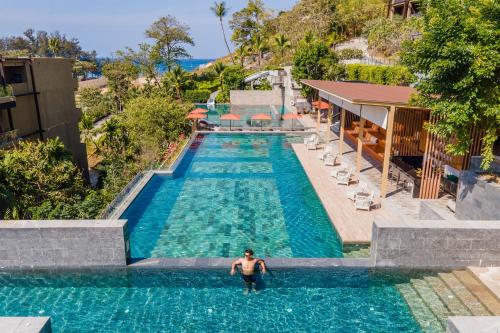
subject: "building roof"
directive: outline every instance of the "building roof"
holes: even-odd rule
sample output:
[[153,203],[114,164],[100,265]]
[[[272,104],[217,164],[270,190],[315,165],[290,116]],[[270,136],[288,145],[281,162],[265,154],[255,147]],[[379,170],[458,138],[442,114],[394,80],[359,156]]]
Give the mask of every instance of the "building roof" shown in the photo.
[[415,88],[404,86],[384,85],[367,83],[351,82],[326,81],[318,80],[301,80],[302,83],[313,88],[346,101],[353,104],[379,105],[388,106],[408,106],[411,96],[417,93]]

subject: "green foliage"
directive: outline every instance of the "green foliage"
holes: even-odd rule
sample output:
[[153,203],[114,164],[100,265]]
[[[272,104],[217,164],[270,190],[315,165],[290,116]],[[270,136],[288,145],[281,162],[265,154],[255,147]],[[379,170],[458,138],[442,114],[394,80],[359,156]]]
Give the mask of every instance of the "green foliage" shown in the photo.
[[397,17],[390,19],[384,17],[380,17],[367,23],[365,27],[364,32],[367,38],[369,49],[384,56],[391,56],[397,54],[401,49],[403,42],[410,39],[421,32],[422,26],[422,19],[418,17],[414,17],[404,20]]
[[364,55],[363,51],[359,49],[353,48],[348,48],[338,51],[339,58],[343,60],[354,59],[362,59]]
[[120,120],[126,131],[129,139],[139,147],[142,153],[151,156],[159,156],[160,152],[167,147],[169,143],[175,141],[182,134],[188,134],[190,130],[190,126],[185,117],[191,109],[190,105],[159,96],[146,98],[141,96],[128,101],[126,110],[121,116]]
[[13,96],[13,89],[11,85],[5,85],[7,86],[0,85],[0,97]]
[[87,190],[80,172],[73,163],[71,154],[66,150],[59,139],[51,139],[45,142],[32,142],[24,141],[20,143],[18,148],[8,151],[0,158],[0,187],[2,194],[0,198],[0,214],[3,218],[26,219],[73,218],[94,218],[95,211],[102,208],[103,203],[94,192]]
[[265,20],[269,18],[270,14],[266,8],[262,0],[249,0],[247,6],[241,10],[234,13],[232,18],[229,23],[230,27],[233,32],[231,39],[239,46],[246,45],[246,46],[251,45],[251,42],[263,27]]
[[189,32],[189,27],[181,23],[173,16],[165,16],[154,22],[146,32],[147,37],[155,40],[155,44],[154,48],[159,60],[169,72],[174,68],[180,59],[188,58],[191,57],[185,47],[189,45],[194,46],[194,42]]
[[471,144],[470,134],[474,126],[485,132],[482,138],[483,169],[489,168],[493,158],[493,146],[498,137],[498,130],[500,126],[500,2],[491,0],[449,0],[445,2],[433,0],[426,2],[427,10],[423,18],[423,34],[419,39],[405,43],[402,55],[403,63],[407,65],[413,73],[419,73],[421,77],[417,87],[420,93],[416,103],[429,108],[438,119],[438,124],[429,126],[429,130],[442,138],[448,143],[446,147],[448,153],[455,155],[465,155]]
[[82,88],[78,93],[78,104],[84,114],[90,118],[92,122],[95,122],[110,114],[117,112],[116,106],[111,95],[107,93],[102,93],[100,89],[96,88]]
[[163,82],[162,82],[168,93],[178,99],[181,99],[184,91],[191,85],[190,74],[184,70],[179,66],[177,66],[170,71],[166,73]]
[[214,6],[210,8],[211,10],[219,20],[224,40],[228,53],[230,56],[233,63],[234,64],[235,62],[228,43],[224,27],[223,20],[227,15],[228,13],[228,9],[224,0],[220,2],[214,2]]
[[280,35],[275,36],[274,40],[275,46],[279,55],[280,55],[280,61],[283,61],[283,59],[285,55],[286,50],[291,48],[292,46],[291,42],[282,34],[278,34]]
[[183,100],[193,103],[206,103],[210,97],[211,91],[209,90],[188,90],[184,92],[183,96]]
[[388,85],[408,85],[415,82],[416,78],[408,69],[407,67],[401,66],[383,66],[375,65],[353,64],[346,65],[347,80],[356,81],[366,81],[372,83]]
[[[318,80],[323,79],[336,80],[341,79],[344,75],[344,66],[339,63],[338,56],[322,41],[316,40],[309,44],[304,42],[301,42],[294,56],[293,61],[292,75],[295,81],[299,82],[304,79],[311,79]],[[304,93],[308,94],[312,91],[304,86]]]
[[230,90],[241,90],[245,88],[245,84],[244,81],[245,77],[245,73],[242,67],[238,66],[227,66],[222,73],[222,80],[223,84],[220,92],[217,97],[217,101],[222,103],[229,102],[230,94]]

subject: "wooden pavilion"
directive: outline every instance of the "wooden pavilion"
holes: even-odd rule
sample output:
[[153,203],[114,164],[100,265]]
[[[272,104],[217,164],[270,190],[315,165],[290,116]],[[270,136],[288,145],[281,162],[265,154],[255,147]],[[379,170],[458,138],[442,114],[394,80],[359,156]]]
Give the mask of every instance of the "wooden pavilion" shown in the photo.
[[[328,128],[332,127],[332,117],[339,116],[340,127],[339,154],[341,160],[345,139],[357,147],[356,172],[360,172],[362,154],[368,155],[374,160],[381,164],[382,173],[380,183],[380,191],[381,197],[386,197],[389,178],[394,176],[396,170],[408,173],[418,182],[417,192],[416,196],[423,199],[435,199],[439,196],[444,169],[446,165],[456,170],[463,170],[468,168],[471,156],[479,155],[481,147],[480,142],[480,133],[473,131],[472,136],[473,142],[468,156],[452,157],[445,153],[445,142],[425,129],[427,123],[434,123],[437,119],[430,114],[430,110],[410,105],[410,98],[418,92],[413,88],[404,86],[393,86],[354,82],[340,82],[313,80],[302,80],[303,84],[312,88],[316,91],[317,102],[327,102],[330,106],[328,112]],[[328,130],[326,140],[330,141],[330,130]]]

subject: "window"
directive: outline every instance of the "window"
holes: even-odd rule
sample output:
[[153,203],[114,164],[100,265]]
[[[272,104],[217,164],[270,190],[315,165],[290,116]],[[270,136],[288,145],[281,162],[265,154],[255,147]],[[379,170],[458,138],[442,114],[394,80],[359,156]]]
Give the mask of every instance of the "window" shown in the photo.
[[27,82],[25,66],[5,66],[4,69],[5,77],[7,85],[8,84],[22,83]]

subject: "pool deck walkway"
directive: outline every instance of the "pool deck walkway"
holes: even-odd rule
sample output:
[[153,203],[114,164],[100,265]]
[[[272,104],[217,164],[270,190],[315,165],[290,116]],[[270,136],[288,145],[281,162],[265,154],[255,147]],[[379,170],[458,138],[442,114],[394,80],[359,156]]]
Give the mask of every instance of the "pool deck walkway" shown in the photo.
[[374,207],[371,211],[356,210],[353,203],[346,195],[347,190],[356,185],[354,183],[349,186],[337,185],[335,181],[330,175],[331,167],[327,167],[323,163],[317,156],[321,150],[307,150],[303,143],[292,144],[293,148],[307,175],[331,220],[344,245],[353,244],[370,244],[372,233],[372,225],[375,218],[391,219],[398,217],[391,205],[385,205],[385,200],[376,197]]

